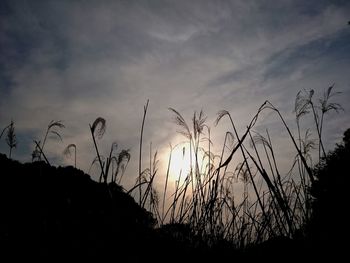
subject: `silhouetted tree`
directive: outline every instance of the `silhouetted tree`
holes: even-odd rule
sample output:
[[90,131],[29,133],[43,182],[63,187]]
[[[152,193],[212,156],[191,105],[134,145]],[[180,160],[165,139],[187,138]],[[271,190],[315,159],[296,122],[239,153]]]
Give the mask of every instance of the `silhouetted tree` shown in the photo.
[[327,154],[316,167],[314,170],[314,174],[317,179],[311,189],[311,193],[315,199],[312,206],[313,210],[311,225],[311,232],[314,240],[318,244],[327,246],[327,244],[337,248],[341,247],[345,236],[344,235],[345,231],[348,227],[346,206],[348,208],[349,200],[348,189],[349,185],[350,151],[350,128],[344,132],[343,142],[341,144],[337,144],[335,149]]

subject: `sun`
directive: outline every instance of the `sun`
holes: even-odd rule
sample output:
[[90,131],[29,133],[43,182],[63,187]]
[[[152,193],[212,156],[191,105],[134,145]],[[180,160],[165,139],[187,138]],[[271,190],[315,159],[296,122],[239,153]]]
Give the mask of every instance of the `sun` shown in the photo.
[[194,154],[193,147],[189,148],[189,143],[183,143],[178,145],[172,149],[171,154],[171,158],[169,168],[169,180],[183,182],[186,176],[190,174],[192,167],[192,172],[198,171],[201,174],[205,173],[207,169],[208,161],[208,157],[205,155],[204,150],[198,150],[197,154]]

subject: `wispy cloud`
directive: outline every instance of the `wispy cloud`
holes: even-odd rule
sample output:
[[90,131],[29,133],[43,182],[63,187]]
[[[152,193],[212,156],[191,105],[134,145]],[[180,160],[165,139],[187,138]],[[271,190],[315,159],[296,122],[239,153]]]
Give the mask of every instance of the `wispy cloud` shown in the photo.
[[[344,93],[338,99],[348,113],[350,96],[349,53],[350,29],[347,24],[350,5],[341,1],[306,1],[231,1],[73,1],[5,1],[1,6],[0,52],[0,126],[4,126],[12,117],[15,121],[17,130],[39,139],[50,120],[64,120],[67,127],[64,132],[65,144],[77,143],[80,168],[87,170],[93,157],[93,150],[88,131],[88,124],[93,122],[96,117],[101,116],[107,119],[107,132],[101,146],[107,148],[115,139],[125,148],[131,147],[132,160],[129,173],[134,177],[139,133],[144,102],[150,98],[150,107],[145,129],[145,141],[164,149],[169,141],[175,140],[175,128],[171,121],[171,114],[166,110],[170,106],[178,109],[189,119],[194,110],[204,109],[209,115],[209,121],[213,122],[217,110],[229,109],[243,128],[262,102],[267,99],[272,100],[291,120],[295,93],[302,88],[311,88],[321,91],[333,83]],[[335,132],[339,137],[349,119],[346,113],[338,119],[332,119],[332,128],[326,129],[326,138],[333,138]],[[14,154],[23,160],[30,160],[30,148],[28,139],[19,142],[18,148]],[[53,142],[46,145],[50,156],[59,156],[65,145]],[[223,133],[222,128],[216,128],[217,133]],[[1,150],[5,149],[5,144],[1,143]]]

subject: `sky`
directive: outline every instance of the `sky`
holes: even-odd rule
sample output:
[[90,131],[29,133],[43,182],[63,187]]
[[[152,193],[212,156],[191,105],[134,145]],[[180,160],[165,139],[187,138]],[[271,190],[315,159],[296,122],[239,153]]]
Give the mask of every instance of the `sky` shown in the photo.
[[[89,127],[98,116],[106,119],[107,127],[105,135],[98,143],[102,154],[106,155],[112,142],[116,141],[121,149],[130,149],[131,159],[123,183],[127,189],[132,186],[138,173],[138,158],[140,131],[144,106],[149,98],[149,105],[144,128],[143,149],[143,168],[147,166],[151,142],[153,154],[157,149],[160,162],[158,184],[162,185],[169,151],[169,142],[173,145],[183,140],[173,120],[174,114],[167,109],[171,107],[179,111],[189,123],[194,112],[203,110],[207,117],[207,123],[211,128],[215,152],[221,149],[225,132],[231,128],[225,121],[214,127],[217,111],[226,110],[230,112],[241,134],[265,99],[271,101],[281,112],[295,133],[294,102],[297,91],[314,89],[316,101],[330,85],[334,85],[336,91],[343,92],[333,100],[342,105],[344,112],[327,114],[323,137],[327,150],[331,150],[336,142],[340,141],[343,133],[350,125],[350,76],[349,72],[350,58],[350,1],[300,0],[262,1],[205,1],[180,0],[168,1],[49,1],[31,1],[3,0],[0,4],[0,128],[6,127],[14,119],[18,145],[13,152],[13,158],[25,162],[30,160],[34,145],[33,140],[42,140],[47,126],[51,120],[62,120],[67,128],[60,130],[63,142],[51,137],[45,145],[45,152],[51,162],[57,165],[73,164],[73,160],[63,157],[62,151],[70,142],[78,145],[77,166],[87,173],[95,155]],[[268,128],[278,151],[281,164],[287,168],[294,153],[286,139],[287,134],[277,118],[265,113],[259,120],[255,130],[262,131]],[[303,131],[310,127],[316,139],[314,124],[307,118],[302,120]],[[3,137],[0,141],[0,152],[8,154],[8,148]],[[93,178],[97,180],[97,169],[90,171]]]

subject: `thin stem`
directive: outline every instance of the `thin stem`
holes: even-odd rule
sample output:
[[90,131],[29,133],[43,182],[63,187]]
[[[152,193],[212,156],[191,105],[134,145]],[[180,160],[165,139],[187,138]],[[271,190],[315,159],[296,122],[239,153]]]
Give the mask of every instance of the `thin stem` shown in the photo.
[[160,224],[163,224],[164,218],[164,213],[165,201],[167,189],[169,174],[171,162],[172,152],[172,148],[170,144],[170,152],[168,162],[167,170],[166,175],[166,179],[165,184],[163,197],[162,212],[162,223]]
[[142,149],[143,133],[145,120],[148,106],[149,102],[149,100],[147,100],[147,102],[145,106],[144,107],[144,111],[142,123],[141,130],[140,139],[139,156],[139,181],[139,203],[141,206],[142,198],[142,186],[141,182],[142,168]]
[[105,178],[104,169],[104,164],[103,166],[102,162],[99,152],[96,141],[94,134],[94,132],[91,125],[89,123],[90,130],[92,135],[93,141],[97,155],[98,159],[101,169],[101,175],[104,179]]
[[43,156],[47,164],[50,165],[50,164],[43,151],[42,150],[42,149],[37,141],[34,141],[34,142],[38,148],[40,152]]

